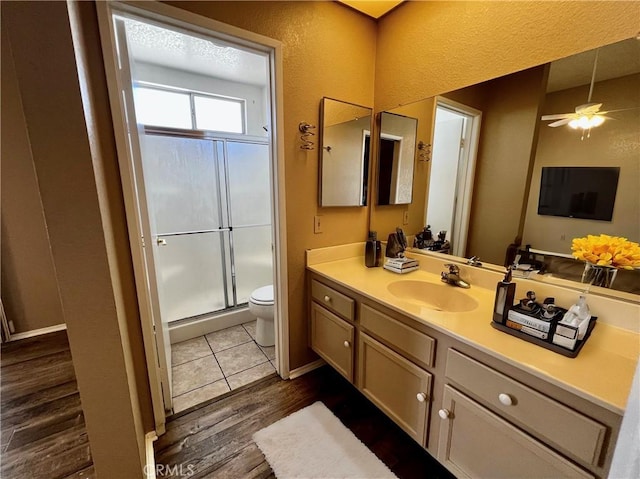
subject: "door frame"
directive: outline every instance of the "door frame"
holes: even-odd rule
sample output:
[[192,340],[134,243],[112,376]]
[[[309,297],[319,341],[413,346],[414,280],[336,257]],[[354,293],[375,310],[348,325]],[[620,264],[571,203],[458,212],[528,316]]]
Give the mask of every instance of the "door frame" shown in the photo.
[[[466,249],[476,166],[482,116],[482,112],[479,110],[442,96],[436,96],[433,109],[434,127],[432,131],[435,135],[435,122],[438,106],[460,114],[468,119],[465,129],[464,137],[468,139],[468,144],[461,148],[464,156],[458,160],[458,173],[456,181],[456,196],[453,215],[453,229],[450,236],[455,239],[455,248],[450,252],[457,256],[464,256]],[[429,189],[427,188],[425,201],[427,205],[424,214],[424,221],[426,225]],[[435,138],[432,138],[431,144],[434,145]],[[462,172],[459,165],[464,165]]]
[[157,336],[153,310],[153,301],[148,287],[143,242],[143,233],[138,219],[140,214],[136,197],[136,186],[126,118],[126,108],[120,93],[123,87],[118,70],[116,35],[111,19],[113,13],[129,13],[148,20],[177,26],[185,30],[228,41],[232,43],[266,53],[270,61],[270,101],[268,105],[271,129],[270,155],[271,159],[272,237],[274,251],[275,319],[276,331],[277,371],[283,379],[289,378],[289,336],[286,237],[286,218],[284,160],[284,141],[281,129],[283,122],[283,53],[282,42],[171,6],[155,2],[96,2],[101,41],[120,171],[134,271],[156,433],[160,436],[165,430],[165,407],[162,389],[163,374],[161,370],[160,360],[164,354],[157,342],[161,335]]

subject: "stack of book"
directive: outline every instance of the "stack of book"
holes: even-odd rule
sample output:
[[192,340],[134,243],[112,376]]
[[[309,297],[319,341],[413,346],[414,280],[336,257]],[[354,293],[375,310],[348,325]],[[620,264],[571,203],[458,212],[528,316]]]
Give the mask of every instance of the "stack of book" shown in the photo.
[[419,269],[419,264],[417,260],[409,258],[386,258],[383,268],[401,274],[413,271]]
[[509,310],[505,325],[511,328],[544,340],[548,340],[551,329],[552,323],[551,319],[543,319],[512,309]]

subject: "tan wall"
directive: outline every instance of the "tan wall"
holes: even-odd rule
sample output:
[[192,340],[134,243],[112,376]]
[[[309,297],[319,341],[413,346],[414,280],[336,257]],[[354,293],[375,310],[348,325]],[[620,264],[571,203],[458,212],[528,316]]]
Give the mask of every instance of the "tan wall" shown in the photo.
[[1,172],[1,256],[2,286],[1,295],[7,319],[13,322],[16,333],[31,331],[64,323],[62,310],[48,236],[38,185],[38,181],[33,162],[17,79],[9,40],[6,31],[6,20],[2,16],[1,115],[1,143],[2,147]]
[[[378,29],[378,44],[376,52],[375,111],[379,112],[472,85],[607,44],[633,37],[640,31],[640,2],[635,1],[555,1],[551,2],[451,1],[425,2],[413,1],[404,3],[380,19]],[[403,209],[395,207],[382,213],[385,224],[402,224]]]
[[383,17],[379,23],[375,91],[376,111],[387,109],[495,78],[603,45],[636,36],[640,28],[640,1],[566,1],[463,1],[407,2]]
[[[566,127],[554,128],[542,127],[536,154],[523,238],[524,243],[538,249],[570,254],[572,239],[590,234],[607,234],[626,237],[636,242],[640,240],[640,164],[637,153],[640,149],[640,73],[616,79],[595,83],[594,90],[596,99],[604,104],[604,110],[637,108],[633,110],[614,112],[609,115],[616,119],[607,121],[601,126],[593,130],[589,139],[581,140],[581,131],[573,131]],[[612,222],[537,215],[541,172],[542,166],[620,166],[620,174]],[[552,93],[547,96],[543,113],[547,114],[573,111],[576,105],[582,104],[587,96],[589,85]]]
[[[315,357],[307,347],[307,315],[305,301],[305,249],[367,240],[368,208],[318,208],[318,148],[310,152],[300,150],[298,123],[304,121],[319,126],[319,105],[323,96],[366,106],[373,106],[374,65],[376,44],[376,25],[374,21],[334,2],[181,2],[168,2],[177,7],[279,40],[283,43],[284,57],[284,112],[285,166],[287,209],[287,237],[290,339],[290,365],[292,369],[303,365]],[[314,214],[322,215],[323,234],[313,234]]]
[[[101,477],[141,477],[145,460],[144,433],[152,429],[149,392],[143,358],[139,319],[137,315],[122,203],[103,72],[92,78],[85,77],[97,73],[78,68],[73,48],[67,4],[63,2],[2,2],[3,28],[11,42],[17,79],[45,216],[71,350],[96,472]],[[81,23],[92,33],[84,37],[86,52],[101,67],[94,3],[81,2],[70,5],[87,13]],[[92,102],[102,106],[102,114],[85,124],[85,112],[91,112]],[[101,84],[103,93],[91,98],[89,88],[94,80]],[[101,144],[100,127],[104,128],[112,138]],[[85,88],[87,103],[83,105],[80,88]]]
[[502,265],[507,247],[518,234],[523,203],[526,199],[529,166],[537,132],[539,103],[544,91],[544,67],[538,67],[484,83],[484,87],[488,90],[484,103],[478,155],[477,159],[467,245],[467,256],[477,256],[490,263]]

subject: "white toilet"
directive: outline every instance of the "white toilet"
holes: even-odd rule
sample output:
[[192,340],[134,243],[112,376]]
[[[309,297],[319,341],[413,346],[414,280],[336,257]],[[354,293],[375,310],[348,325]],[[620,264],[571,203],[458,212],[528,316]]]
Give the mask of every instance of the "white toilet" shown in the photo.
[[262,346],[273,346],[275,342],[274,313],[274,292],[273,285],[268,285],[257,289],[252,292],[248,304],[250,313],[257,318],[256,331],[256,342]]

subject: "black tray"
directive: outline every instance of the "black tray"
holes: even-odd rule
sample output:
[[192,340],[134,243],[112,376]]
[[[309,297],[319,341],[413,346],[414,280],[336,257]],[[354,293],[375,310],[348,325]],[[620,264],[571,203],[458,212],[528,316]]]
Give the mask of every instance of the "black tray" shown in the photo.
[[491,326],[494,328],[521,339],[570,358],[575,358],[578,354],[590,336],[590,335],[596,324],[597,317],[592,317],[588,326],[587,330],[583,339],[576,342],[576,346],[574,350],[570,350],[561,346],[555,344],[535,337],[511,328],[503,324],[491,321]]

